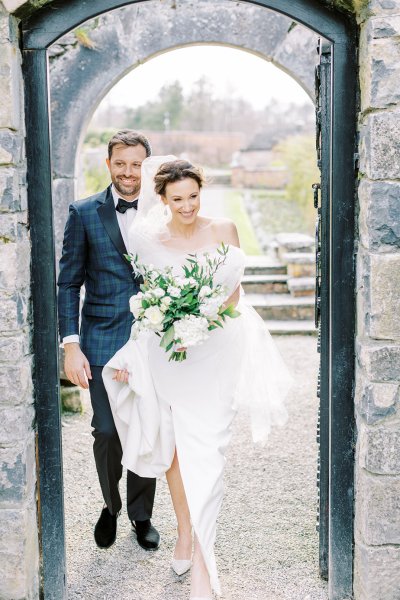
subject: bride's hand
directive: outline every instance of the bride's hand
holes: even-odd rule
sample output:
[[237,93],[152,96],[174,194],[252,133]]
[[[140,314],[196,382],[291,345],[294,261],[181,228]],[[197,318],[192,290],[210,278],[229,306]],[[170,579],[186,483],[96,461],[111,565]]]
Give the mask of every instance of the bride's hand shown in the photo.
[[128,383],[129,375],[128,371],[125,369],[123,370],[117,370],[113,378],[113,380],[115,380],[121,383],[125,383],[126,384]]
[[186,352],[187,350],[187,348],[185,347],[179,347],[178,349],[177,347],[175,351],[178,352]]

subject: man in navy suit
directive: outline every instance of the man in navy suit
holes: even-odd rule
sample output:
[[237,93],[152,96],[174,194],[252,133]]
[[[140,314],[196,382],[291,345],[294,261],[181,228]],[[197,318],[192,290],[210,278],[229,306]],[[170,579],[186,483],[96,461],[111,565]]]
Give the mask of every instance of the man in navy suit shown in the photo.
[[[71,204],[65,230],[62,256],[60,263],[58,305],[60,335],[65,351],[65,373],[71,382],[85,389],[89,388],[93,410],[94,455],[101,488],[105,504],[95,528],[94,534],[97,545],[103,548],[109,548],[116,539],[117,518],[122,505],[119,490],[119,481],[122,475],[122,451],[102,377],[102,369],[109,360],[129,339],[133,316],[129,310],[129,298],[139,291],[139,283],[126,259],[128,230],[135,217],[140,191],[142,161],[152,153],[146,136],[130,130],[122,130],[109,141],[107,162],[112,183],[106,190],[88,198]],[[156,550],[159,545],[159,534],[151,523],[156,483],[155,479],[142,478],[128,470],[127,477],[127,512],[140,545],[147,550]],[[85,296],[81,313],[81,323],[79,331],[80,291],[85,285]]]

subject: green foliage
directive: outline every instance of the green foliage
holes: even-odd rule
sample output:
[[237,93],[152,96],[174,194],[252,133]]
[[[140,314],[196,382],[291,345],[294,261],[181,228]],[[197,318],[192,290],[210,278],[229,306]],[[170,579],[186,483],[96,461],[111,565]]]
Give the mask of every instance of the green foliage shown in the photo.
[[262,254],[261,249],[246,209],[244,205],[242,194],[240,192],[230,191],[226,193],[224,200],[224,206],[227,217],[233,220],[237,227],[241,246],[247,255],[258,255]]
[[88,131],[85,138],[84,143],[92,147],[97,147],[101,145],[107,145],[112,136],[115,134],[115,130],[111,129],[107,129],[100,131],[96,130],[92,130]]
[[303,211],[306,221],[310,224],[315,220],[315,210],[313,206],[313,199],[312,184],[320,181],[320,174],[317,166],[317,162],[314,136],[301,135],[287,138],[278,145],[277,150],[281,153],[282,161],[287,165],[290,175],[290,180],[286,188],[286,195],[288,199],[297,203]]
[[84,174],[85,176],[85,195],[91,195],[99,192],[105,189],[110,183],[110,177],[108,171],[104,168],[105,169],[96,168],[86,169]]
[[167,129],[178,129],[182,118],[184,106],[184,99],[182,87],[178,80],[170,84],[165,84],[161,89],[157,100],[148,103],[135,109],[128,109],[127,114],[126,127],[136,129],[144,129],[156,131]]

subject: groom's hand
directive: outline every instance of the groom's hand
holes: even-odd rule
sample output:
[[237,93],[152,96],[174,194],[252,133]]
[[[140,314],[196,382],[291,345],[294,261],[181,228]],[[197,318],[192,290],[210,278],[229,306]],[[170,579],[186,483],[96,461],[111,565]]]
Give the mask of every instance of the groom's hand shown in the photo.
[[84,389],[88,389],[88,379],[92,379],[92,377],[89,363],[86,357],[81,350],[78,343],[65,343],[64,346],[65,356],[64,371],[68,379],[75,385],[79,386]]

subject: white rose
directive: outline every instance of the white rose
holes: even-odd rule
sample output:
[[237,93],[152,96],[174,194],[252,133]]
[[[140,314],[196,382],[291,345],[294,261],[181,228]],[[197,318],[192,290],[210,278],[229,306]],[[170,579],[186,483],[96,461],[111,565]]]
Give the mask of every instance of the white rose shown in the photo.
[[155,289],[154,289],[152,293],[157,298],[161,298],[165,295],[165,291],[161,288],[159,287]]
[[185,279],[183,277],[179,277],[179,276],[174,278],[175,285],[178,287],[183,287],[185,284]]
[[189,277],[184,279],[184,283],[185,285],[189,285],[194,287],[197,286],[197,282],[196,281],[193,277]]
[[164,306],[169,307],[172,301],[172,298],[168,296],[164,296],[161,301],[161,304],[166,305]]
[[168,294],[173,297],[179,297],[181,294],[181,290],[177,287],[170,285],[167,290]]
[[199,297],[200,299],[212,293],[212,291],[210,287],[208,286],[204,286],[200,289],[199,293]]
[[138,295],[131,297],[129,302],[130,308],[130,310],[136,319],[141,318],[139,317],[143,315],[142,300],[140,296]]
[[146,319],[147,318],[150,326],[155,329],[160,329],[160,327],[158,327],[162,324],[164,317],[164,316],[161,310],[156,306],[152,306],[148,308],[147,308],[144,313]]

